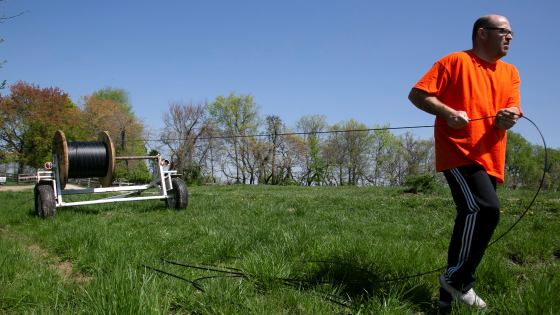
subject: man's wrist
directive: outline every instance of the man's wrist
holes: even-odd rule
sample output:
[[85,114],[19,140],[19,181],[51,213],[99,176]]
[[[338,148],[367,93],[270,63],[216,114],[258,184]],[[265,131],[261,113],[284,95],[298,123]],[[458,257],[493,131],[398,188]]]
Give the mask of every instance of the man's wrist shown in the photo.
[[446,106],[445,105],[443,112],[443,117],[444,119],[449,121],[449,120],[454,118],[454,117],[458,116],[456,111]]

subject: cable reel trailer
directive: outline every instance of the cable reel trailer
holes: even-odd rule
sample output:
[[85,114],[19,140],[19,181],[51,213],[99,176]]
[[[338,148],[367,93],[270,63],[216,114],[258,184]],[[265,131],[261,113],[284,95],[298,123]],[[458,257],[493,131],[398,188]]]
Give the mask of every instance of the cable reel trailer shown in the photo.
[[[114,146],[108,133],[104,130],[98,134],[98,141],[78,142],[67,142],[64,133],[58,130],[53,137],[52,162],[45,163],[46,171],[37,171],[37,183],[34,189],[35,209],[38,215],[45,218],[56,216],[56,208],[61,207],[144,200],[164,200],[168,206],[183,210],[188,204],[188,193],[187,188],[177,171],[164,171],[164,166],[169,166],[169,161],[162,159],[160,155],[150,156],[116,157]],[[114,175],[116,160],[156,160],[157,164],[154,170],[153,180],[147,185],[116,187],[111,187]],[[65,190],[69,178],[91,178],[98,177],[102,188]],[[108,192],[124,192],[123,194],[95,200],[72,202],[65,202],[62,196],[81,194],[105,193]],[[153,187],[160,193],[156,196],[139,196],[142,192]]]

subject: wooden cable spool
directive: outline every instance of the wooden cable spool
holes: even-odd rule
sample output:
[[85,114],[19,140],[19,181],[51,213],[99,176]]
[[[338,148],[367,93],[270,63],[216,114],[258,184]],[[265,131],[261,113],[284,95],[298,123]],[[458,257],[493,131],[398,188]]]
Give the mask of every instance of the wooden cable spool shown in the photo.
[[108,148],[107,152],[108,156],[108,170],[105,176],[99,178],[99,181],[102,187],[110,187],[112,183],[115,170],[115,160],[116,162],[115,149],[113,143],[107,131],[101,131],[98,135],[98,141],[104,142]]
[[[53,144],[52,155],[56,154],[58,158],[58,169],[61,189],[64,189],[68,181],[68,178],[88,178],[91,173],[97,176],[102,187],[110,187],[114,176],[116,156],[114,147],[108,132],[102,130],[98,135],[98,142],[71,142],[70,146],[73,151],[69,153],[69,147],[64,134],[61,130],[58,130],[53,137]],[[97,148],[97,152],[93,148],[97,155],[102,152],[101,162],[91,165],[82,163],[91,163],[92,157],[89,155],[92,151],[91,147]],[[90,173],[86,173],[76,172],[76,168],[85,167],[92,168]],[[99,156],[98,158],[93,161],[100,161]],[[103,147],[105,148],[101,151],[98,149]]]

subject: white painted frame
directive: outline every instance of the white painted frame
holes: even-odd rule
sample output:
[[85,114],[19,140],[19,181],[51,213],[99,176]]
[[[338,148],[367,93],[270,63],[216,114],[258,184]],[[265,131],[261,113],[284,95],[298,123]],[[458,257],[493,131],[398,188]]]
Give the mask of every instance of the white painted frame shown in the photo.
[[[52,182],[55,200],[56,200],[56,207],[63,207],[84,205],[110,203],[135,201],[142,200],[165,200],[174,197],[172,193],[172,179],[181,176],[175,171],[163,171],[163,163],[160,155],[153,157],[134,157],[130,159],[156,159],[158,167],[155,171],[152,181],[147,185],[128,186],[84,189],[66,190],[62,190],[60,186],[60,179],[57,154],[53,154],[53,162],[52,170],[48,171],[37,171],[37,183],[41,182]],[[72,202],[63,202],[63,196],[68,195],[100,193],[104,193],[107,192],[130,192],[123,194],[95,200]],[[144,191],[153,187],[159,191],[159,196],[131,197],[129,196],[138,196]]]

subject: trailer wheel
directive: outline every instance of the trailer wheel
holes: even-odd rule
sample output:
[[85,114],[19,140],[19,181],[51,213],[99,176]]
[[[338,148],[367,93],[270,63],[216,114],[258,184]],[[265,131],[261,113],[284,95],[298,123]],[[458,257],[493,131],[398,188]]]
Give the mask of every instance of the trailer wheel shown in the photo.
[[56,203],[54,197],[54,191],[51,183],[43,184],[40,183],[35,186],[34,192],[35,200],[35,208],[37,215],[44,218],[56,216]]
[[174,178],[172,181],[172,187],[171,196],[167,195],[171,198],[166,199],[166,202],[169,207],[173,207],[178,210],[187,208],[188,202],[188,192],[187,187],[182,179],[178,178]]

